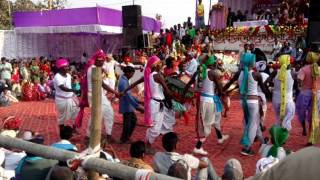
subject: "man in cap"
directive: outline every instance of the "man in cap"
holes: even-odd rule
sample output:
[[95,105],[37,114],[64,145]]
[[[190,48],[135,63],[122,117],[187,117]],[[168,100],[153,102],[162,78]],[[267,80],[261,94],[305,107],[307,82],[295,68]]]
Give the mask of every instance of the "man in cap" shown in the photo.
[[54,77],[53,82],[55,90],[55,100],[56,108],[58,112],[58,122],[60,129],[63,128],[65,122],[71,119],[71,120],[75,120],[76,117],[79,111],[78,102],[75,92],[72,88],[72,80],[71,76],[68,72],[69,62],[65,59],[59,59],[56,63],[56,67],[58,68],[58,72]]

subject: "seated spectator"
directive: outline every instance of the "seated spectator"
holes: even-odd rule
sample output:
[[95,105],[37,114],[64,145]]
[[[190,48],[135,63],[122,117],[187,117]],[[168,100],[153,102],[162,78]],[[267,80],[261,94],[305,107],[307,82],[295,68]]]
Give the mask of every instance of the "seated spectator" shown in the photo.
[[72,138],[73,128],[72,128],[69,126],[63,126],[63,128],[60,128],[60,141],[51,145],[53,147],[66,150],[71,151],[77,152],[77,147],[70,142],[69,140]]
[[139,169],[147,169],[151,171],[153,171],[153,168],[148,164],[143,161],[144,155],[145,155],[146,147],[144,142],[142,141],[137,141],[133,143],[132,142],[130,149],[130,153],[131,159],[127,161],[123,161],[122,163],[128,166],[133,167]]
[[154,157],[153,167],[154,167],[155,172],[157,172],[161,174],[168,174],[169,169],[175,164],[179,163],[183,163],[184,166],[187,170],[187,179],[190,180],[191,178],[191,169],[198,169],[197,178],[202,179],[211,179],[213,180],[220,179],[217,175],[209,159],[207,158],[203,158],[200,160],[196,157],[193,156],[189,154],[180,155],[179,153],[175,152],[178,141],[178,137],[176,133],[172,132],[168,132],[170,133],[165,134],[162,139],[162,145],[166,152],[157,152]]
[[16,103],[20,101],[15,97],[12,95],[11,91],[7,86],[1,94],[1,97],[2,95],[5,101],[9,101],[11,103]]
[[75,178],[74,174],[68,167],[56,166],[52,168],[48,174],[45,180],[74,180]]
[[320,149],[317,147],[309,147],[298,151],[288,156],[284,159],[269,169],[269,170],[259,174],[249,180],[268,180],[273,179],[278,180],[318,180],[320,176],[319,165],[320,167]]
[[5,159],[5,155],[4,151],[0,150],[0,179],[8,179],[12,178],[12,173],[8,172],[5,168],[4,170]]
[[[22,159],[19,163],[16,169],[16,178],[26,180],[44,180],[46,177],[49,171],[52,167],[58,163],[58,161],[54,160],[45,159],[29,153],[27,153],[27,156]],[[42,136],[38,136],[34,138],[29,141],[38,144],[43,144],[44,140]]]
[[273,144],[262,144],[260,149],[259,151],[262,157],[267,157],[272,156],[281,160],[285,158],[289,152],[285,150],[282,146],[284,145],[287,140],[289,136],[289,134],[288,130],[276,125],[275,125],[269,130],[271,137],[271,143]]
[[239,161],[235,159],[231,159],[227,161],[224,167],[224,174],[222,176],[222,180],[242,180],[244,179],[243,174],[242,167]]
[[42,100],[50,96],[51,92],[51,90],[47,83],[46,79],[43,77],[40,78],[40,83],[37,84],[38,88],[39,96],[41,100],[42,98]]
[[39,95],[37,91],[37,87],[31,82],[30,81],[23,84],[25,85],[22,86],[22,90],[23,100],[28,101],[35,101],[39,99]]

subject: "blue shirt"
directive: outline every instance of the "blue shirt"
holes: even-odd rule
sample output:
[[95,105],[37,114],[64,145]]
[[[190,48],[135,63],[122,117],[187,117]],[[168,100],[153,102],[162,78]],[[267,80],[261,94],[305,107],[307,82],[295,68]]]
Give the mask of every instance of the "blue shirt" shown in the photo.
[[[133,96],[132,96],[130,91],[127,91],[120,99],[119,108],[119,112],[121,113],[134,112],[135,109],[139,107],[139,103],[138,99]],[[125,75],[122,75],[120,78],[119,82],[118,87],[119,92],[123,92],[125,89],[129,87],[129,81]]]

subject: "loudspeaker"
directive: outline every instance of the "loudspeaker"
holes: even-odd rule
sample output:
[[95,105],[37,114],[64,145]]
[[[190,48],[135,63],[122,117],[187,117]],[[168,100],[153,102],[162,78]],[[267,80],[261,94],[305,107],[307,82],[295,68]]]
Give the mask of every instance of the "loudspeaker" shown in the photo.
[[138,48],[147,48],[151,46],[150,39],[150,38],[149,34],[142,34],[144,35],[140,35],[138,38]]
[[309,14],[308,25],[307,40],[307,44],[309,48],[311,45],[312,44],[319,44],[320,42],[320,30],[319,32],[320,24],[320,1],[318,0],[311,0],[310,3]]
[[129,6],[122,6],[122,18],[123,26],[124,28],[128,27],[132,28],[133,27],[142,27],[142,19],[141,10],[141,6],[137,5],[131,5]]
[[123,46],[126,46],[132,48],[137,48],[138,46],[138,37],[142,35],[143,33],[141,28],[133,27],[134,28],[130,28],[126,27],[128,28],[123,28]]
[[142,21],[141,10],[141,6],[135,5],[131,5],[129,6],[122,6],[122,11],[123,31],[123,45],[132,48],[137,48],[138,46],[138,37],[143,34],[142,27]]
[[320,21],[320,1],[318,0],[310,0],[309,12],[309,16],[308,20],[311,21]]

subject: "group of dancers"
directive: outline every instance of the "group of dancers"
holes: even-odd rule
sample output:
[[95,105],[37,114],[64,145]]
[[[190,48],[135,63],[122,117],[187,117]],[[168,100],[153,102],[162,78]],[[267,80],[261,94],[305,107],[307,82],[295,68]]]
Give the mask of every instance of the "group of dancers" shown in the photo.
[[[229,88],[236,80],[239,88],[241,105],[243,110],[243,135],[241,139],[242,148],[241,155],[253,155],[252,145],[257,138],[262,144],[266,141],[261,132],[265,129],[264,123],[267,112],[267,99],[272,99],[272,103],[276,117],[275,124],[289,132],[292,128],[291,123],[296,111],[303,128],[303,135],[308,135],[308,145],[317,144],[319,136],[320,91],[318,86],[320,82],[319,53],[311,51],[306,56],[305,64],[298,73],[296,77],[293,75],[291,63],[294,63],[290,55],[283,54],[278,57],[278,63],[279,67],[269,74],[264,73],[267,63],[256,62],[255,54],[248,52],[241,54],[239,70],[225,86],[222,81],[223,71],[215,56],[204,48],[201,55],[193,52],[186,53],[186,64],[185,71],[172,73],[170,65],[155,55],[151,56],[146,62],[143,69],[143,77],[127,86],[122,92],[118,92],[115,83],[102,82],[103,92],[112,93],[121,100],[133,88],[139,84],[144,83],[144,110],[134,107],[144,113],[144,119],[148,127],[145,137],[148,149],[152,151],[152,145],[159,135],[173,131],[176,122],[175,113],[177,104],[182,107],[189,107],[193,105],[194,100],[187,101],[185,95],[188,91],[193,93],[197,110],[195,126],[197,140],[193,153],[204,155],[209,153],[203,149],[203,143],[210,134],[213,126],[217,136],[218,144],[223,144],[230,136],[223,133],[221,128],[222,110],[229,107],[225,102],[229,98],[227,93]],[[81,127],[81,121],[83,114],[83,108],[91,106],[92,90],[92,68],[100,67],[106,72],[108,77],[115,77],[113,73],[116,63],[110,63],[111,55],[108,56],[100,49],[89,59],[85,70],[85,74],[81,87],[82,91],[80,103],[77,99],[71,87],[71,77],[67,71],[69,64],[67,60],[63,59],[56,60],[56,66],[59,70],[54,78],[55,98],[58,114],[58,125],[62,128],[67,120],[75,120],[76,127]],[[114,141],[112,134],[114,119],[114,113],[111,103],[107,97],[107,93],[102,93],[101,97],[103,122],[106,132],[108,141]],[[174,92],[168,85],[166,78],[171,77],[179,78],[182,74],[190,78],[183,88],[181,93]],[[301,89],[295,101],[293,95],[293,87],[296,80],[299,84]],[[128,80],[132,75],[126,75],[126,72],[135,72],[127,68],[125,74]],[[309,124],[309,131],[307,132],[306,124]],[[107,62],[111,67],[105,68]],[[184,112],[190,108],[184,108]],[[123,63],[122,68],[127,65]],[[137,99],[136,103],[141,103]],[[272,85],[272,93],[270,91]]]

